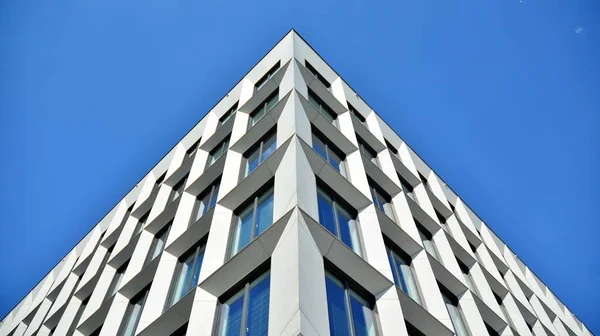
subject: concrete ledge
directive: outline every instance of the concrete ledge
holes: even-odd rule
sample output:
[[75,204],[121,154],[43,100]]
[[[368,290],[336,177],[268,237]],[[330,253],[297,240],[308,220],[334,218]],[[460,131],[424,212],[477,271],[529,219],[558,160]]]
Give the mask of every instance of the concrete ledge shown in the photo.
[[169,335],[175,331],[189,320],[196,291],[196,287],[187,294],[144,329],[136,335],[139,336],[158,336]]
[[150,262],[146,265],[135,275],[125,284],[117,291],[126,297],[126,298],[131,299],[136,295],[149,284],[151,283],[153,279],[159,264],[161,253]]
[[395,244],[403,250],[407,254],[412,257],[419,253],[423,248],[420,244],[413,239],[397,224],[390,218],[380,210],[376,208],[376,212],[381,229],[382,233]]
[[196,196],[200,194],[208,186],[220,176],[222,175],[224,167],[228,153],[226,151],[222,156],[207,169],[194,181],[184,190],[184,191]]
[[370,178],[389,195],[393,198],[397,195],[402,191],[398,185],[394,182],[377,166],[363,155],[361,154],[362,161],[367,175]]
[[191,247],[208,234],[212,221],[215,209],[214,207],[213,207],[199,219],[191,225],[177,238],[165,248],[165,251],[176,257],[180,257],[191,248]]
[[386,149],[385,145],[380,142],[371,132],[365,125],[355,118],[351,118],[356,134],[363,140],[373,149],[378,153]]
[[157,233],[163,228],[171,221],[173,220],[180,202],[183,196],[179,196],[178,198],[167,205],[159,215],[155,217],[152,221],[145,226],[144,230],[145,230],[153,234]]
[[253,95],[245,104],[238,108],[238,111],[244,113],[251,113],[268,97],[276,90],[278,89],[287,70],[291,61],[291,60],[285,64],[257,91]]
[[412,173],[396,155],[390,152],[390,156],[392,157],[392,162],[395,168],[396,172],[414,188],[415,187],[420,183],[421,183],[420,179]]
[[439,282],[451,292],[455,297],[460,298],[468,289],[464,284],[451,273],[436,259],[428,252],[426,252],[433,271],[436,279]]
[[412,325],[425,335],[448,336],[453,336],[454,332],[447,328],[444,324],[440,322],[425,309],[421,305],[416,302],[400,289],[396,287],[396,291],[399,298],[402,311],[405,319]]

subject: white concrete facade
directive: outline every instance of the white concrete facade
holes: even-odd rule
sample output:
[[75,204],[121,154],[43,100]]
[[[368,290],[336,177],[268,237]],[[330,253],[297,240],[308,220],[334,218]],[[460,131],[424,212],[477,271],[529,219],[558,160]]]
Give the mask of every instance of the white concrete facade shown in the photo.
[[[264,274],[269,273],[268,325],[257,332],[240,329],[241,335],[363,335],[356,326],[332,333],[325,274],[333,273],[364,301],[375,321],[368,335],[483,335],[562,336],[593,335],[543,283],[443,181],[359,96],[295,31],[291,31],[257,63],[107,215],[88,234],[1,322],[0,335],[108,336],[113,335],[223,335],[223,303]],[[270,187],[273,194],[270,208],[252,216],[255,227],[264,217],[269,225],[259,234],[253,233],[244,248],[233,254],[236,226],[246,204],[262,204],[259,195]],[[350,212],[352,244],[325,228],[318,190],[324,190]],[[197,250],[202,256],[191,288],[174,304],[170,306],[181,262]],[[396,278],[388,250],[405,257],[416,286],[406,290]],[[245,177],[245,170],[254,147],[261,151],[272,133],[276,147]],[[314,133],[344,160],[339,170],[325,160],[315,148]],[[124,332],[126,316],[141,293],[145,293],[133,330]],[[200,217],[195,206],[206,191],[216,199]],[[452,299],[465,328],[462,332],[446,303],[443,295]],[[382,193],[385,205],[378,207],[373,200],[372,189]],[[228,149],[219,159],[212,159],[218,146]],[[264,117],[251,121],[263,105]],[[161,232],[166,232],[163,245],[156,245]],[[366,147],[375,154],[373,159],[361,148]],[[276,102],[266,103],[277,90]],[[148,258],[149,252],[157,250],[155,258]],[[242,316],[242,326],[252,323]],[[174,189],[182,190],[174,201]]]

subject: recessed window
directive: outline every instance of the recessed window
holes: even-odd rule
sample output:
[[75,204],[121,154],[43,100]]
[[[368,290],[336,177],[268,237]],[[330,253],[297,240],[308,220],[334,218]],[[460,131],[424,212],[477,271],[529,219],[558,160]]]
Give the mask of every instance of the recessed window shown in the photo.
[[428,187],[428,182],[427,178],[426,178],[419,172],[418,171],[418,175],[423,184]]
[[73,319],[68,331],[67,331],[66,335],[73,335],[75,331],[76,328],[81,321],[80,321],[84,311],[87,306],[90,297],[88,296],[87,298],[82,301]]
[[255,83],[255,91],[257,91],[265,85],[274,75],[280,68],[280,61],[278,61],[268,72]]
[[140,320],[144,305],[150,288],[146,288],[129,301],[129,302],[118,333],[119,336],[132,336],[134,335]]
[[174,281],[171,286],[171,292],[168,301],[167,308],[171,307],[187,294],[193,290],[197,286],[205,251],[205,245],[198,245],[179,258],[175,272]]
[[122,280],[125,272],[128,266],[129,260],[122,265],[122,266],[117,269],[115,274],[112,279],[106,294],[106,296],[104,300],[106,300],[113,296],[118,290]]
[[218,335],[223,336],[238,335],[242,336],[259,335],[268,335],[269,309],[270,287],[270,273],[267,272],[254,281],[246,283],[243,288],[222,304],[220,310],[220,318]]
[[349,287],[348,283],[326,271],[325,280],[326,284],[327,306],[329,319],[330,335],[335,336],[377,336],[376,325],[373,310],[373,305],[356,291]]
[[345,155],[320,133],[313,129],[312,141],[313,149],[326,161],[337,171],[342,175],[346,177],[346,172],[344,160],[345,160]]
[[365,124],[366,124],[366,119],[361,113],[360,114],[356,108],[354,108],[348,101],[348,108],[352,116],[357,119],[360,123]]
[[258,196],[253,197],[250,202],[237,216],[235,220],[234,232],[233,236],[231,252],[230,256],[233,256],[250,243],[250,242],[261,234],[273,224],[273,187]]
[[343,204],[342,200],[336,195],[318,186],[317,196],[318,200],[319,222],[330,232],[343,242],[347,246],[361,256],[361,251],[356,220],[349,208]]
[[494,292],[493,293],[494,297],[502,311],[506,320],[509,324],[510,326],[514,328],[514,323],[513,325],[512,319],[509,314],[504,304],[503,303],[503,299],[498,295]]
[[446,222],[446,218],[442,215],[436,210],[434,210],[437,218],[441,226],[446,232],[450,233]]
[[227,152],[229,144],[229,137],[225,139],[214,148],[209,154],[209,156],[207,162],[207,168],[211,166],[220,158]]
[[222,116],[221,117],[218,122],[217,128],[221,127],[224,124],[234,115],[237,110],[238,106],[238,102],[237,102]]
[[461,309],[460,309],[458,304],[458,300],[453,294],[438,283],[445,303],[446,308],[449,314],[456,336],[469,336],[469,334],[465,326],[465,325]]
[[389,217],[396,222],[395,210],[394,212],[393,206],[391,202],[391,196],[384,191],[376,184],[372,180],[368,179],[370,189],[373,202],[375,206],[383,212]]
[[386,140],[385,141],[386,147],[396,156],[398,156],[398,151],[396,147]]
[[431,233],[426,229],[415,219],[415,222],[421,239],[425,249],[431,255],[437,260],[439,260],[438,254],[436,250],[435,245],[433,241],[433,237]]
[[275,90],[272,94],[263,101],[254,111],[250,113],[250,127],[254,126],[257,123],[279,102],[279,90]]
[[315,93],[312,90],[308,89],[308,100],[311,105],[327,120],[333,124],[336,125],[335,121],[337,117],[337,114]]
[[477,294],[476,287],[475,287],[470,273],[470,269],[463,263],[459,260],[457,259],[458,264],[464,279],[467,286],[472,292]]
[[149,211],[142,216],[140,218],[133,233],[133,236],[135,236],[141,232],[146,224],[147,221],[149,216]]
[[399,288],[415,301],[419,304],[421,301],[412,266],[412,262],[410,256],[397,249],[390,248],[390,246],[386,244],[386,249],[388,254],[388,258],[391,266],[395,285]]
[[275,151],[277,146],[276,141],[276,134],[272,133],[261,140],[256,144],[253,147],[245,157],[246,164],[244,177],[249,175],[252,172],[263,162]]
[[158,189],[162,184],[163,183],[166,176],[166,172],[165,171],[155,182],[154,189],[152,190]]
[[220,185],[220,179],[210,186],[196,198],[190,219],[189,225],[193,224],[198,220],[216,204],[219,189]]
[[377,157],[377,152],[371,147],[361,138],[357,135],[357,140],[359,148],[359,151],[369,160],[377,166],[379,167],[379,163]]
[[416,199],[413,193],[413,187],[399,174],[397,174],[398,177],[400,181],[402,189],[406,196],[407,196],[416,202]]
[[329,89],[331,85],[308,61],[305,60],[305,66],[310,73],[321,83],[327,88]]
[[187,149],[183,159],[183,161],[185,161],[189,158],[193,156],[197,151],[200,140],[198,140],[191,146]]
[[156,258],[163,250],[166,244],[166,242],[170,229],[173,223],[171,222],[163,228],[154,236],[148,253],[145,261],[144,265],[150,262]]
[[171,193],[168,200],[167,204],[169,204],[179,198],[182,194],[186,183],[188,178],[188,174],[186,174],[182,179],[173,186]]
[[[126,210],[126,212],[119,225],[119,228],[123,226],[129,218],[133,209],[135,202]],[[100,241],[102,240],[101,238]]]

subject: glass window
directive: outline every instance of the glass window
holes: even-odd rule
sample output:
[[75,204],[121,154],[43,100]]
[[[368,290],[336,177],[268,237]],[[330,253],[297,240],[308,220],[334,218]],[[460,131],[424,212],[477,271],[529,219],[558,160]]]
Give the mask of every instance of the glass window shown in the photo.
[[313,149],[326,161],[336,170],[342,174],[342,176],[346,177],[345,162],[344,164],[345,155],[343,155],[341,151],[334,146],[322,135],[313,131],[312,140],[313,145]]
[[146,213],[139,219],[135,229],[133,235],[134,236],[140,233],[143,229],[147,221],[149,215],[149,211]]
[[166,309],[172,306],[176,303],[183,297],[195,288],[198,283],[199,276],[205,251],[205,245],[198,245],[181,257],[179,258],[175,273],[174,281],[171,286],[171,293]]
[[219,180],[210,186],[202,193],[197,197],[192,211],[192,215],[190,219],[189,225],[191,225],[201,218],[210,209],[215,206],[217,199],[220,184],[220,180]]
[[423,184],[427,187],[428,187],[428,182],[427,178],[426,178],[419,172],[418,171],[418,175]]
[[433,241],[433,237],[430,232],[426,229],[415,219],[414,219],[418,229],[420,237],[424,246],[425,250],[431,254],[435,259],[439,261],[439,258]]
[[207,168],[213,165],[223,154],[227,152],[229,144],[229,137],[225,139],[214,148],[209,154],[208,160],[206,169]]
[[448,226],[446,222],[446,218],[442,215],[436,210],[434,210],[437,218],[442,228],[443,229],[450,234],[452,234],[451,233],[448,228]]
[[167,204],[169,204],[179,198],[182,194],[186,183],[188,178],[188,174],[186,174],[182,179],[173,186],[171,193],[168,200]]
[[394,251],[387,246],[386,247],[390,264],[393,274],[395,285],[398,287],[416,302],[420,304],[420,297],[418,288],[416,284],[414,273],[411,264],[411,260],[409,256],[403,253]]
[[377,152],[373,149],[361,138],[357,135],[357,140],[359,147],[359,151],[369,160],[379,167],[379,163],[377,157]]
[[133,209],[135,202],[127,209],[127,210],[123,218],[122,219],[121,224],[120,222],[119,227],[122,227],[126,222],[129,218]]
[[235,224],[231,252],[231,258],[273,224],[273,187],[259,196],[254,197],[249,205],[243,210],[239,214],[235,220]]
[[319,113],[327,120],[335,125],[337,125],[335,121],[338,115],[326,104],[315,94],[312,90],[308,89],[308,100]]
[[504,315],[505,318],[509,325],[514,328],[514,325],[510,316],[503,302],[502,298],[499,296],[494,292],[493,294]]
[[238,102],[236,102],[219,120],[217,128],[221,127],[224,124],[232,117],[237,110],[238,104]]
[[337,196],[333,196],[321,188],[318,188],[317,196],[318,198],[319,222],[329,231],[339,239],[346,245],[360,255],[361,255],[361,251],[356,221],[347,208],[340,204]]
[[395,156],[399,158],[398,155],[398,151],[396,147],[386,140],[384,139],[386,147],[388,148],[391,153]]
[[398,174],[397,175],[400,181],[402,189],[406,195],[416,202],[416,199],[413,193],[413,188],[403,177]]
[[457,259],[458,264],[466,284],[469,289],[474,293],[478,294],[474,285],[471,277],[469,268],[463,263],[459,260]]
[[347,284],[326,271],[326,288],[330,333],[333,336],[377,336],[374,317],[371,304],[370,306],[366,300],[353,290],[348,288]]
[[458,305],[458,299],[447,290],[439,286],[448,312],[455,330],[456,336],[470,336],[466,328],[463,320],[462,313]]
[[249,175],[252,172],[273,153],[276,149],[276,135],[277,134],[273,133],[260,141],[254,145],[252,151],[246,155],[246,166],[245,173],[244,177]]
[[329,89],[331,85],[309,62],[305,60],[305,66],[308,71],[321,83],[327,88]]
[[254,126],[257,123],[278,103],[279,99],[279,90],[275,90],[272,94],[263,101],[250,115],[250,127]]
[[257,91],[268,82],[268,80],[272,78],[275,73],[280,69],[280,61],[278,61],[265,75],[256,82],[255,87],[255,91]]
[[371,191],[372,198],[374,205],[378,208],[394,221],[396,221],[396,218],[392,203],[391,202],[391,197],[377,186],[369,179],[369,184]]
[[267,272],[254,281],[245,284],[243,289],[238,292],[231,298],[221,305],[221,312],[218,335],[222,336],[242,336],[246,335],[259,336],[267,336],[268,334],[270,287],[270,274]]
[[112,279],[106,294],[106,296],[104,300],[106,300],[113,296],[118,290],[122,280],[125,272],[128,266],[128,260],[127,262],[117,269],[115,274]]
[[121,324],[118,336],[132,336],[134,335],[138,325],[149,290],[148,288],[147,288],[130,300]]
[[154,185],[153,188],[152,193],[157,192],[160,187],[163,183],[166,175],[166,172],[165,172],[156,180]]
[[193,156],[197,151],[200,140],[198,140],[191,146],[187,150],[184,156],[183,162],[184,161]]
[[172,223],[172,222],[169,223],[155,235],[151,244],[148,254],[144,263],[144,265],[150,262],[156,258],[163,250],[165,246],[166,242]]

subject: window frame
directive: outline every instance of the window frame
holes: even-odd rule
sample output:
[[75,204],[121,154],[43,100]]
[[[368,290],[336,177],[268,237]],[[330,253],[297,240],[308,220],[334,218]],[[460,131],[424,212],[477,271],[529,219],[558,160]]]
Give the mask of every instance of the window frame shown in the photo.
[[357,134],[356,135],[359,152],[366,158],[378,167],[380,167],[379,161],[378,158],[378,152],[371,147],[366,141]]
[[[198,282],[192,286],[194,275],[198,266],[201,272],[203,261],[204,263],[204,254],[206,250],[206,237],[204,237],[187,251],[177,258],[177,264],[169,286],[169,289],[163,312],[169,309],[175,305],[191,292],[198,285],[200,273],[198,273]],[[175,302],[174,300],[176,295],[177,285],[182,275],[182,270],[184,262],[193,254],[193,267],[191,271],[192,276],[190,278],[188,283],[183,286],[183,288],[187,288],[185,294],[181,295]],[[198,258],[202,253],[202,262],[198,263]]]
[[[171,228],[172,228],[173,220],[172,220],[160,230],[153,236],[151,244],[145,259],[143,265],[144,266],[148,264],[161,254],[166,246],[167,241]],[[154,254],[153,250],[156,250],[161,239],[164,239],[162,250],[158,252],[156,256],[152,257],[152,254]]]
[[200,140],[202,139],[199,139],[187,149],[184,155],[182,162],[184,162],[195,155],[197,153],[199,146]]
[[[352,294],[359,299],[366,302],[367,306],[371,312],[375,331],[375,336],[379,336],[381,334],[380,330],[381,328],[378,315],[375,304],[376,300],[371,294],[350,277],[340,270],[337,267],[327,260],[325,260],[325,275],[324,279],[325,283],[325,287],[327,286],[326,282],[328,277],[332,278],[334,282],[340,283],[344,292],[344,302],[348,319],[349,325],[350,336],[354,336],[356,333],[354,325],[354,319],[350,302],[350,298]],[[328,314],[329,317],[329,304],[328,299],[326,298]],[[329,324],[329,330],[331,333],[331,325]],[[326,297],[327,297],[327,288],[326,290]]]
[[185,191],[185,186],[189,177],[189,173],[185,175],[172,187],[171,192],[168,199],[167,204],[168,205],[172,203],[181,197]]
[[[331,232],[323,223],[320,223],[320,217],[317,222],[326,230],[337,238],[341,242],[350,249],[362,257],[364,249],[362,238],[359,227],[358,212],[331,188],[319,180],[317,182],[317,209],[318,207],[318,202],[319,192],[323,193],[327,197],[332,200],[332,206],[334,217],[334,223],[336,227],[336,233]],[[342,240],[341,231],[341,227],[339,221],[338,207],[340,207],[349,214],[355,226],[357,238],[357,247],[349,246]]]
[[[210,167],[222,157],[228,150],[229,149],[230,135],[226,137],[213,148],[209,153],[206,164],[205,170],[206,170]],[[220,150],[220,154],[215,158],[215,153],[219,152]]]
[[[254,284],[258,285],[268,277],[269,279],[269,296],[271,293],[271,271],[268,264],[262,264],[252,271],[235,285],[224,293],[217,301],[218,302],[213,327],[212,335],[216,335],[218,336],[222,333],[223,314],[224,305],[231,299],[242,293],[243,301],[240,326],[240,336],[245,336],[247,333],[246,329],[247,325],[249,309],[250,290],[255,287],[251,286]],[[270,314],[271,307],[269,307],[269,316]]]
[[358,121],[366,127],[367,127],[367,122],[365,117],[352,105],[348,102],[347,103],[349,112],[351,113],[351,116],[355,117]]
[[[234,211],[234,216],[232,216],[232,220],[228,242],[227,253],[227,260],[231,259],[242,251],[246,247],[251,244],[254,240],[261,235],[256,235],[257,213],[260,199],[266,195],[270,194],[272,195],[263,199],[265,200],[273,196],[273,203],[275,194],[274,181],[269,181],[260,188]],[[252,216],[250,238],[247,244],[235,251],[234,244],[237,244],[235,238],[241,214],[245,213],[251,206],[252,210]],[[273,216],[272,221],[263,233],[275,223],[275,219]],[[274,208],[273,213],[274,215]]]
[[219,118],[217,126],[217,129],[224,125],[229,119],[233,117],[233,115],[237,112],[239,101],[237,101]]
[[[120,324],[117,334],[119,336],[131,336],[135,335],[136,330],[139,325],[140,320],[142,315],[149,292],[151,284],[149,284],[131,299],[128,302],[127,307]],[[129,319],[133,317],[133,309],[136,304],[140,303],[140,310],[138,314],[134,323],[133,334],[129,335],[125,335],[125,331],[126,326],[129,322]]]
[[134,229],[132,237],[134,237],[141,233],[144,229],[145,225],[146,226],[148,218],[149,218],[150,210],[149,210],[141,216],[140,217],[137,221],[136,225]]
[[[308,95],[308,101],[310,105],[317,110],[319,114],[323,116],[326,120],[330,121],[334,127],[338,128],[338,116],[332,108],[327,104],[324,101],[318,94],[309,88],[307,89]],[[316,102],[318,106],[314,106]]]
[[418,204],[417,199],[414,193],[414,187],[404,178],[398,173],[397,174],[397,175],[399,179],[401,188],[405,195],[411,198],[414,202]]
[[[373,203],[378,209],[395,222],[398,222],[393,203],[392,202],[392,197],[381,187],[375,182],[371,178],[367,177]],[[381,197],[386,203],[381,204],[381,203],[377,197],[377,195]],[[390,210],[386,210],[386,206]]]
[[314,66],[312,66],[305,58],[305,68],[324,86],[329,90],[331,86],[331,84],[318,72]]
[[[277,137],[276,128],[273,128],[264,135],[243,154],[243,163],[241,166],[241,180],[248,176],[253,172],[269,157],[277,150]],[[272,140],[274,140],[275,150],[267,158],[263,158],[265,146],[265,144]],[[248,172],[249,164],[249,160],[252,155],[258,152],[258,163],[256,167],[252,172]]]
[[120,267],[116,269],[115,273],[112,278],[104,298],[102,302],[104,302],[114,295],[118,292],[118,288],[123,280],[124,274],[126,271],[130,260],[128,260],[120,266]]
[[[216,205],[216,200],[217,200],[219,188],[220,188],[221,176],[214,181],[204,190],[197,196],[195,198],[191,215],[188,224],[188,228],[201,218]],[[202,214],[198,218],[199,208],[200,202],[206,198],[208,195],[209,205],[212,204],[210,207],[205,207]],[[215,201],[213,205],[213,201],[212,203],[213,197]]]
[[[413,217],[413,219],[417,227],[421,241],[422,241],[424,249],[437,260],[441,262],[439,256],[435,242],[433,240],[433,234],[422,225],[418,220]],[[432,250],[431,252],[429,249],[425,246],[427,245],[431,246]],[[430,243],[426,243],[427,240]]]
[[[313,150],[330,165],[343,176],[348,179],[347,165],[346,163],[347,155],[337,147],[321,132],[317,129],[313,127],[312,130],[312,138],[311,138]],[[315,148],[315,138],[323,144],[325,149],[326,156],[324,159]],[[339,171],[331,164],[330,159],[331,155],[334,155],[340,158],[340,169]]]
[[[449,290],[445,288],[442,284],[438,282],[438,287],[442,295],[443,301],[450,318],[454,331],[456,336],[471,336],[471,332],[470,332],[466,323],[463,311],[460,307],[458,298]],[[455,310],[455,315],[459,318],[463,328],[466,334],[464,335],[460,335],[457,331],[456,323],[452,316],[453,315],[447,305],[453,306]]]
[[[279,88],[277,88],[262,101],[249,115],[248,126],[248,130],[254,126],[264,118],[279,102],[281,97],[279,95]],[[262,112],[263,112],[261,116],[257,119],[254,118]],[[269,109],[269,104],[273,102],[273,101],[275,101]]]
[[[394,278],[394,285],[401,290],[414,301],[423,306],[423,294],[416,275],[412,257],[403,251],[388,238],[384,236],[384,241],[386,250]],[[409,285],[406,284],[407,280],[404,272],[397,267],[395,259],[393,264],[390,259],[394,259],[394,256],[398,257],[409,269],[411,274],[410,275],[414,284],[416,292],[414,294],[417,298],[416,300],[410,292]],[[396,278],[402,278],[402,284],[399,285],[395,283]]]
[[254,91],[255,92],[259,91],[281,68],[281,62],[279,59],[260,79],[255,82]]

